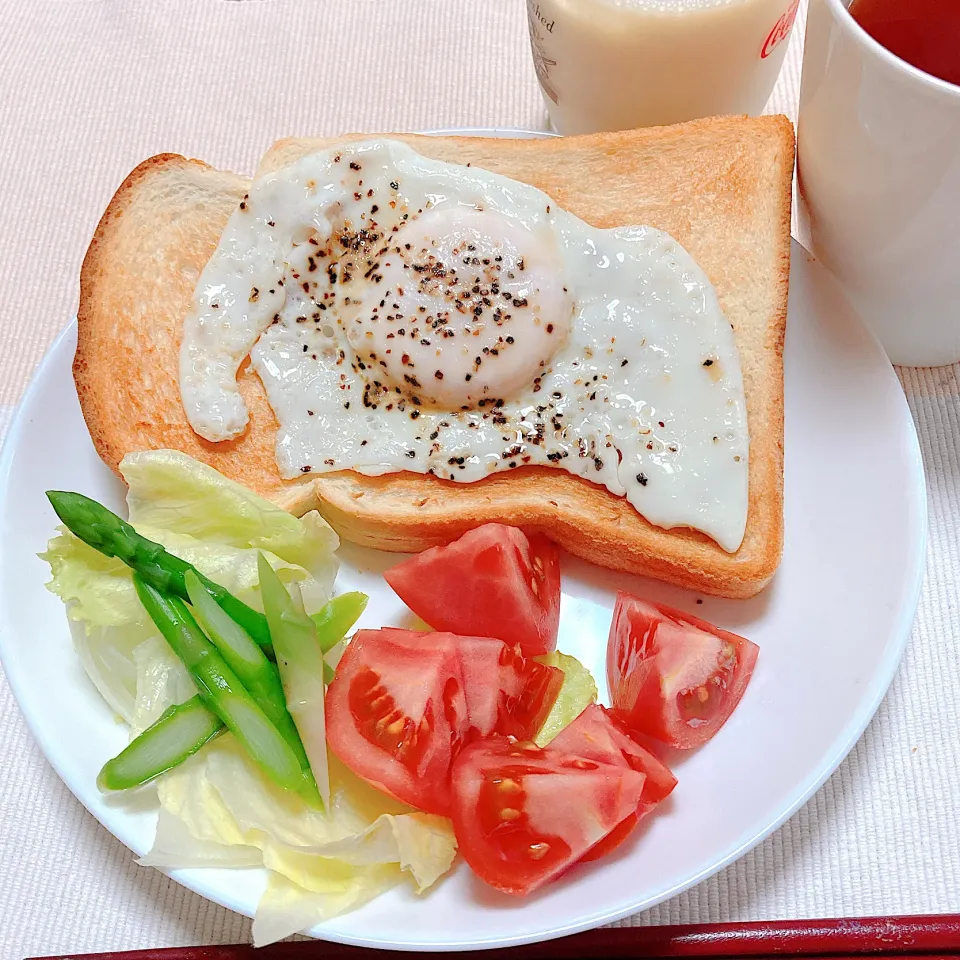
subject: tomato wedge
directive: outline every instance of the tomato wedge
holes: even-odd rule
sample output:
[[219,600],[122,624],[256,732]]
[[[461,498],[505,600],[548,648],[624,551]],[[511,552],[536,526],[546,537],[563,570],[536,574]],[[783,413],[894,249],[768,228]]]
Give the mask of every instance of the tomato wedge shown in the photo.
[[681,749],[695,748],[709,741],[725,723],[741,699],[754,670],[759,648],[748,640],[682,612],[620,593],[617,598],[607,648],[607,674],[613,702],[613,714],[629,731],[647,735]]
[[556,749],[552,743],[545,748],[499,736],[482,739],[464,748],[453,765],[453,823],[460,850],[478,876],[493,887],[510,894],[526,895],[559,876],[637,809],[646,776],[622,764],[607,764]]
[[554,543],[541,536],[527,536],[522,530],[502,524],[490,523],[471,530],[451,544],[426,550],[385,572],[385,579],[409,608],[436,630],[498,638],[511,646],[518,645],[524,656],[537,656],[555,649],[559,623],[560,593],[559,553]]
[[604,706],[591,704],[551,742],[551,746],[587,759],[606,763],[621,764],[644,774],[647,778],[638,808],[642,814],[648,812],[669,795],[677,784],[677,779],[661,760],[634,740]]
[[427,812],[446,814],[450,806],[450,769],[455,756],[469,741],[495,732],[530,738],[540,727],[564,683],[561,670],[526,659],[497,639],[386,628],[358,631],[344,652],[326,696],[327,741],[332,751],[358,776],[396,798]]
[[678,781],[663,761],[634,741],[603,706],[591,704],[551,742],[551,746],[587,759],[614,764],[622,764],[644,774],[646,778],[636,811],[625,819],[609,834],[581,858],[584,862],[597,859],[611,852],[629,836],[642,818],[649,813],[672,792]]

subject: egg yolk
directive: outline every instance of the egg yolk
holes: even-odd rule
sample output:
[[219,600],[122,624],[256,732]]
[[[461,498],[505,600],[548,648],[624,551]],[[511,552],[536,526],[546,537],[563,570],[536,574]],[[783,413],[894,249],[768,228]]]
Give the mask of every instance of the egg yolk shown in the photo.
[[560,253],[549,229],[531,230],[517,220],[487,210],[443,205],[428,210],[393,234],[390,245],[370,267],[362,298],[346,325],[348,339],[358,359],[386,386],[395,387],[424,403],[454,410],[465,409],[507,398],[533,386],[570,333],[574,297],[565,282]]

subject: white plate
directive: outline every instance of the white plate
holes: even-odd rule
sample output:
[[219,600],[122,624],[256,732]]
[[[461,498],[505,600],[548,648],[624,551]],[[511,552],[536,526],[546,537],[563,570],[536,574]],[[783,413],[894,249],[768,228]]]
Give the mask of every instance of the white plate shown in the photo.
[[[688,609],[754,639],[762,648],[754,679],[735,715],[710,744],[673,764],[680,783],[670,801],[614,857],[575,869],[562,881],[524,901],[484,888],[463,864],[423,899],[401,888],[312,931],[319,937],[361,945],[425,951],[503,946],[539,940],[598,926],[659,903],[709,876],[753,847],[800,807],[844,758],[869,722],[892,678],[916,612],[925,547],[927,503],[916,434],[900,386],[882,351],[821,268],[794,244],[786,353],[786,547],[783,564],[772,586],[752,602],[723,601],[694,595],[565,559],[560,648],[584,660],[602,686],[605,641],[615,592],[619,587]],[[73,651],[61,603],[42,587],[49,573],[38,557],[56,522],[42,492],[49,487],[83,491],[117,509],[123,503],[121,486],[96,457],[81,416],[70,372],[76,332],[71,325],[40,366],[15,417],[0,463],[0,653],[8,681],[40,746],[65,783],[102,824],[138,855],[151,846],[156,813],[141,801],[107,800],[95,788],[95,773],[126,743],[126,734],[87,680]],[[378,574],[396,558],[345,545],[339,589],[361,589],[372,595],[363,625],[378,626],[397,621],[403,609]],[[187,870],[171,874],[178,882],[232,909],[251,916],[264,882],[263,871]]]

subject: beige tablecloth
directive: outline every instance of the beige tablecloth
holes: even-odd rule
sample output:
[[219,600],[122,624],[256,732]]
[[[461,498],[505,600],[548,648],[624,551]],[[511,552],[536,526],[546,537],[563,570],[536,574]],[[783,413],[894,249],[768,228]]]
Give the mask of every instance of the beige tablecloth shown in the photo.
[[[137,162],[155,153],[173,150],[247,173],[273,139],[285,135],[466,126],[544,128],[545,120],[529,57],[522,0],[0,0],[0,264],[0,431],[44,351],[76,310],[78,268],[92,229],[115,187]],[[956,578],[960,567],[960,460],[955,442],[960,419],[955,369],[902,372],[929,472],[932,532],[928,578],[913,639],[893,688],[864,739],[816,797],[777,834],[717,877],[636,919],[638,924],[960,910],[960,737]],[[143,867],[84,811],[49,768],[30,736],[5,683],[0,684],[0,957],[247,940],[248,923]],[[799,84],[803,8],[770,109],[795,115]]]

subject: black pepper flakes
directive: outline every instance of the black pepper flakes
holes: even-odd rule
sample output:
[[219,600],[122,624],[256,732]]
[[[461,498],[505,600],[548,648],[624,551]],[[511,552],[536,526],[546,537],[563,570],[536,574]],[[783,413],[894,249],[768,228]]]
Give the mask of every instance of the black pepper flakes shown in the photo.
[[645,473],[641,472],[636,477],[637,482],[642,486],[646,486],[648,482],[648,478]]

